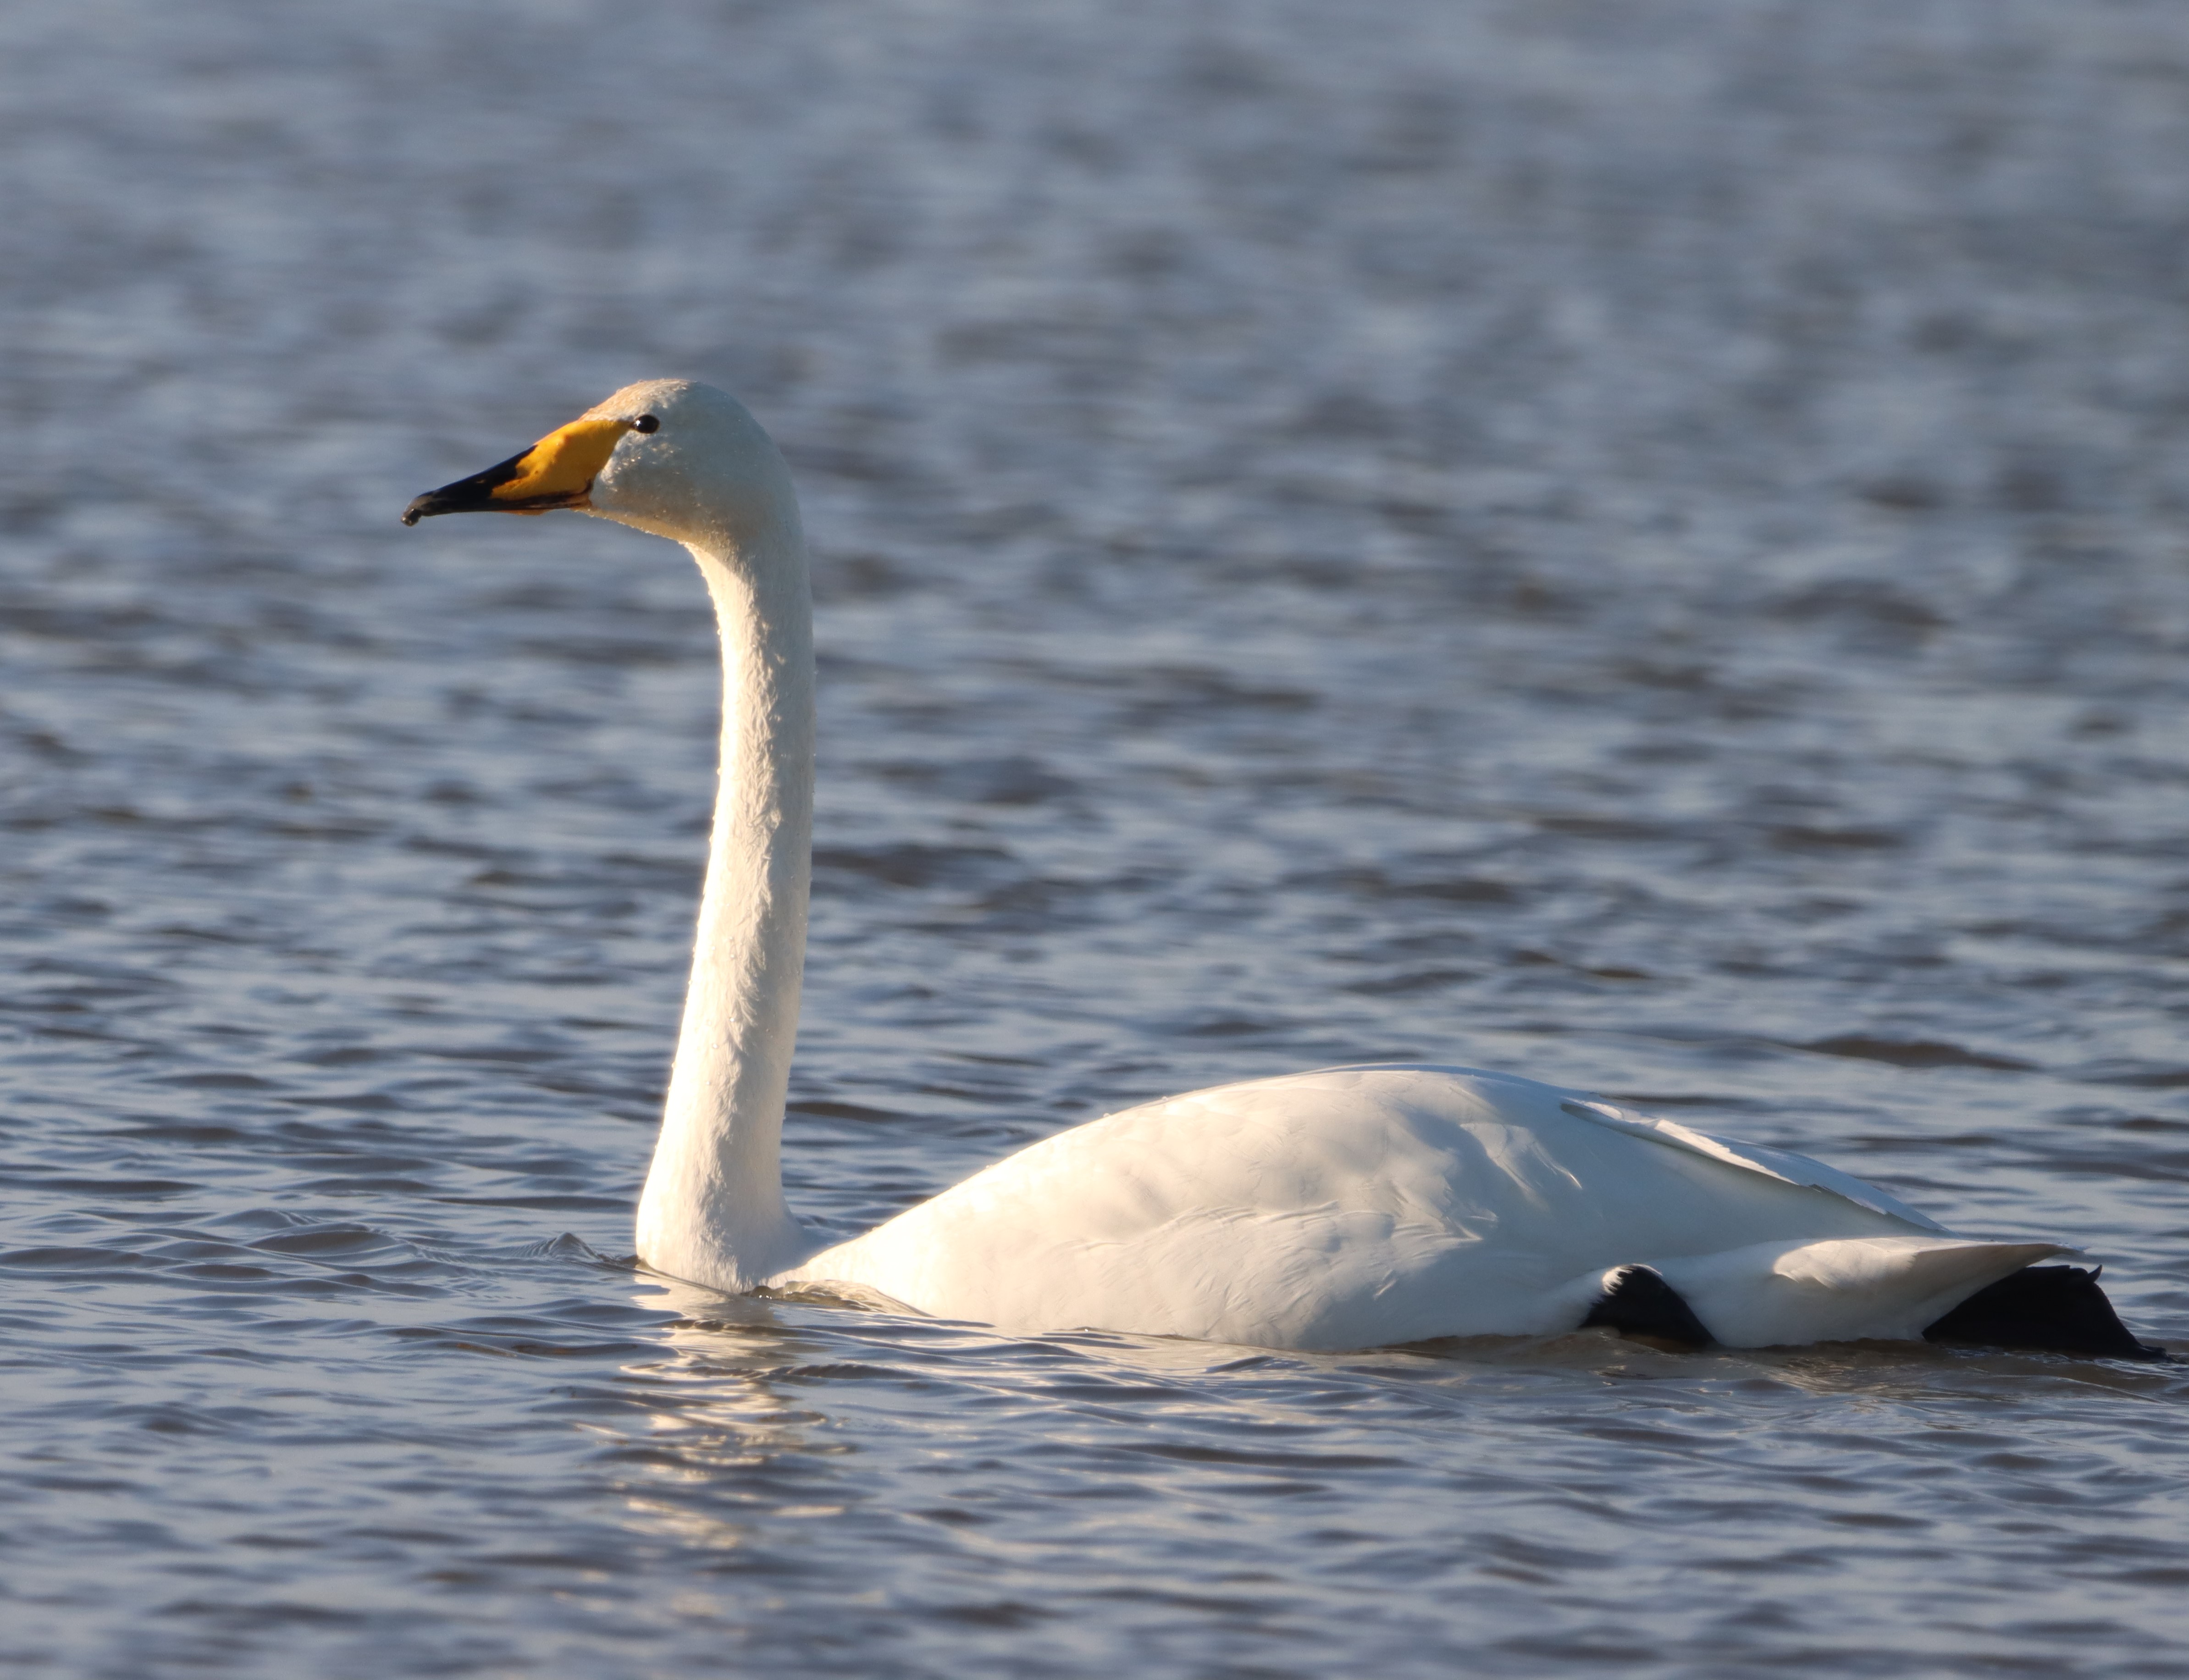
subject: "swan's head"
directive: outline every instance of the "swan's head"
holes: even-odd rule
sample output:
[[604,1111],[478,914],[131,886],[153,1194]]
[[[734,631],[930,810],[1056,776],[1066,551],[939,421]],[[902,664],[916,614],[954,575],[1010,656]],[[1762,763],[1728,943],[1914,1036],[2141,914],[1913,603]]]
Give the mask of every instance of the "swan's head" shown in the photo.
[[417,497],[401,516],[406,526],[438,514],[479,512],[534,515],[564,507],[594,513],[675,540],[732,552],[785,527],[795,533],[795,505],[787,470],[772,440],[740,404],[719,389],[684,380],[660,380],[631,385],[506,461]]

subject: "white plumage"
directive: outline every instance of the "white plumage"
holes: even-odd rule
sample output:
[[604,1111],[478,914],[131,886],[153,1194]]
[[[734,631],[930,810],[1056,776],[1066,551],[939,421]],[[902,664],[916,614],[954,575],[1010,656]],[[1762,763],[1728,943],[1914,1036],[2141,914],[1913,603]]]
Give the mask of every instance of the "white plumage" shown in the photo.
[[1660,1273],[1722,1343],[1747,1346],[1861,1337],[1911,1338],[1973,1291],[2062,1247],[1959,1239],[1881,1191],[1807,1158],[1723,1141],[1530,1080],[1458,1067],[1345,1067],[1215,1088],[1129,1109],[1034,1144],[861,1237],[817,1254],[781,1281],[856,1283],[930,1313],[1025,1330],[1087,1325],[1280,1348],[1337,1349],[1463,1335],[1573,1330],[1604,1293],[1609,1272],[1638,1263]]
[[1721,1140],[1532,1080],[1435,1065],[1340,1068],[1220,1087],[1137,1106],[1038,1142],[854,1240],[828,1247],[791,1215],[782,1194],[778,1148],[804,957],[812,817],[814,668],[805,547],[788,472],[762,430],[732,399],[704,386],[667,380],[629,387],[512,462],[419,499],[408,514],[576,506],[684,543],[699,563],[716,608],[724,653],[723,766],[689,992],[661,1131],[638,1215],[639,1255],[660,1272],[732,1292],[767,1287],[878,1294],[918,1311],[1027,1331],[1091,1327],[1291,1349],[1349,1349],[1453,1336],[1551,1332],[1577,1328],[1626,1267],[1654,1270],[1718,1341],[1739,1347],[1866,1337],[1909,1338],[1980,1289],[2063,1248],[2056,1242],[1961,1238],[1877,1189],[1802,1156]]

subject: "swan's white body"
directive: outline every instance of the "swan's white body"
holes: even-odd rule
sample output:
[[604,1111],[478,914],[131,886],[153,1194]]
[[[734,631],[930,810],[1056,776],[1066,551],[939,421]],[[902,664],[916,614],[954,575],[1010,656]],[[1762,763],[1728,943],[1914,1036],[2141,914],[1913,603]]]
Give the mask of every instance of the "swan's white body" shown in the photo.
[[[1721,1140],[1530,1080],[1442,1066],[1343,1068],[1227,1086],[1145,1105],[1045,1139],[852,1241],[824,1247],[786,1207],[778,1152],[804,956],[812,802],[814,669],[805,548],[788,472],[766,434],[735,401],[704,386],[658,381],[627,388],[516,461],[413,507],[575,506],[684,543],[698,561],[717,611],[725,662],[722,772],[689,991],[660,1135],[637,1215],[638,1254],[662,1273],[734,1293],[761,1287],[874,1293],[921,1312],[1026,1331],[1090,1327],[1282,1348],[1338,1349],[1470,1334],[1553,1332],[1579,1327],[1618,1268],[1641,1264],[1658,1271],[1720,1342],[1742,1347],[1864,1337],[1908,1338],[1983,1287],[2066,1248],[2056,1243],[1960,1238],[1875,1188],[1802,1157]],[[601,438],[599,472],[573,495],[557,489],[551,443],[578,433]]]
[[865,1235],[817,1254],[778,1281],[854,1283],[933,1314],[1024,1329],[1093,1326],[1283,1349],[1342,1349],[1464,1335],[1558,1332],[1579,1327],[1616,1269],[1638,1262],[1659,1272],[1720,1342],[1741,1347],[1867,1337],[1910,1338],[1981,1287],[2061,1250],[2057,1245],[1962,1240],[1872,1187],[1803,1157],[1723,1141],[1536,1082],[1458,1067],[1346,1067],[1235,1084],[1154,1102],[1077,1127],[1027,1148]]

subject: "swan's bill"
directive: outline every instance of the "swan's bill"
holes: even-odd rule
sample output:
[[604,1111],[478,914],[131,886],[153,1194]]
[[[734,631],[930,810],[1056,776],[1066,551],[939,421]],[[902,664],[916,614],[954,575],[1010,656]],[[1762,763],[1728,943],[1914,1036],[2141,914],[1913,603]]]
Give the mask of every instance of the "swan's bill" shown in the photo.
[[526,450],[483,472],[418,496],[404,512],[401,523],[410,527],[423,518],[457,512],[495,512],[534,515],[559,508],[587,509],[594,481],[625,433],[653,432],[659,422],[650,414],[633,417],[580,418],[554,431]]

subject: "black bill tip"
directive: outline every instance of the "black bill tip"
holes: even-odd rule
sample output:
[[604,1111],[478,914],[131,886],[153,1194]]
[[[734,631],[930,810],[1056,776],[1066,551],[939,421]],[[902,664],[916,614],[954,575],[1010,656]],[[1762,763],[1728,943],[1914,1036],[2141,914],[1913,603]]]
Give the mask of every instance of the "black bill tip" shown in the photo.
[[529,450],[482,472],[416,496],[400,517],[404,526],[415,526],[421,518],[459,512],[537,512],[582,501],[582,495],[553,495],[497,500],[495,490],[518,478]]
[[400,517],[404,526],[415,526],[421,518],[456,512],[498,511],[490,494],[495,482],[489,473],[456,482],[415,497]]
[[519,477],[529,450],[479,473],[416,496],[400,517],[405,527],[416,525],[421,518],[462,512],[489,512],[532,514],[564,508],[584,508],[589,506],[590,483],[578,487],[514,495],[496,494]]

